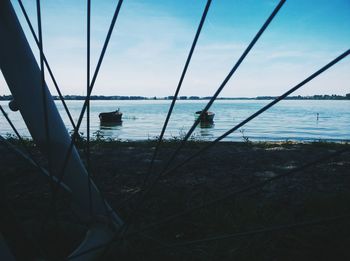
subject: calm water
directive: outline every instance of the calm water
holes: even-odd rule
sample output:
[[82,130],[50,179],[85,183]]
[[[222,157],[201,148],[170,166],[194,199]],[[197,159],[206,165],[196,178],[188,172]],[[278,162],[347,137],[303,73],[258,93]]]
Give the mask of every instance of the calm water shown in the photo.
[[[344,101],[299,100],[295,101],[283,101],[242,128],[244,135],[253,141],[272,140],[270,141],[287,140],[309,141],[322,139],[334,141],[350,140],[350,101]],[[171,101],[157,101],[149,100],[147,101],[91,101],[91,134],[99,130],[104,137],[118,138],[124,140],[144,140],[156,137],[160,132]],[[262,107],[270,101],[243,100],[235,100],[233,101],[218,101],[213,105],[211,110],[215,113],[214,125],[203,128],[197,127],[194,134],[197,139],[212,140],[219,136]],[[170,120],[166,134],[167,138],[182,136],[194,122],[194,112],[204,107],[207,101],[178,101]],[[101,112],[114,110],[119,107],[123,114],[123,121],[121,125],[113,126],[100,126],[98,115]],[[19,113],[10,111],[6,101],[0,101],[1,105],[5,108],[13,122],[23,136],[30,136]],[[77,121],[83,102],[79,101],[66,101],[75,120]],[[12,132],[4,117],[0,114],[0,135]],[[56,103],[68,129],[72,128],[61,103],[57,101]],[[229,135],[225,140],[236,141],[242,141],[242,131]],[[86,133],[85,120],[81,127],[81,132]],[[316,113],[320,113],[317,121]]]

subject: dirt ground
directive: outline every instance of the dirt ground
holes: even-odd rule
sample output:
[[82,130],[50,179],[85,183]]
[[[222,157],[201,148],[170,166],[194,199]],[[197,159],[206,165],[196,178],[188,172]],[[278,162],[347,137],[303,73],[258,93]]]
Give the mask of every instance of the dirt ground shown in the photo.
[[[161,148],[151,175],[146,179],[155,146],[155,142],[116,142],[94,141],[91,146],[91,171],[94,181],[110,204],[130,226],[128,231],[135,236],[127,236],[112,244],[101,259],[106,260],[318,260],[349,260],[350,224],[349,217],[335,222],[321,222],[325,218],[350,214],[350,144],[316,142],[312,143],[240,143],[224,142],[220,143],[176,170],[157,178],[178,145],[175,141],[165,143]],[[85,227],[70,209],[69,196],[61,194],[55,211],[50,211],[52,202],[50,185],[32,165],[5,146],[0,145],[0,175],[1,193],[12,210],[26,233],[42,248],[49,259],[60,260],[70,252],[85,233]],[[189,142],[170,166],[174,166],[208,144],[203,142]],[[222,238],[223,236],[273,227],[317,221],[322,220],[316,224],[277,229],[273,232],[253,233],[248,236]],[[183,215],[139,233],[140,229],[161,221],[167,217],[183,212]],[[45,164],[45,160],[32,145],[31,150],[40,163]],[[158,180],[146,194],[141,193],[145,179],[147,185]],[[84,160],[84,147],[80,144],[80,151]],[[220,198],[224,199],[209,203]]]

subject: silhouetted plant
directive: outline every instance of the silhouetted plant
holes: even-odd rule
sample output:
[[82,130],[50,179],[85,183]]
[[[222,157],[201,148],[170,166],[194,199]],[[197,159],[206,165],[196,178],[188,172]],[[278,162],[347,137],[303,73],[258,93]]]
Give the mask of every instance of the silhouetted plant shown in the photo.
[[245,135],[245,129],[240,129],[239,132],[241,133],[243,141],[246,143],[249,143],[250,145],[251,141],[249,139],[249,137]]

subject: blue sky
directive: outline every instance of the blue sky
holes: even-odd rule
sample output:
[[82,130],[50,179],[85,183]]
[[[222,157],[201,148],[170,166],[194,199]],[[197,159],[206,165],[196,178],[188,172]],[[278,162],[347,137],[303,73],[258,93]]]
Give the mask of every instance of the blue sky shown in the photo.
[[[204,7],[207,1],[202,0],[125,0],[93,92],[96,95],[128,95],[161,96],[172,95],[176,87]],[[288,0],[285,4],[225,88],[221,96],[230,97],[252,97],[264,95],[278,95],[298,83],[350,47],[350,0],[316,1]],[[212,95],[256,33],[278,3],[274,0],[213,0],[180,94],[204,96]],[[85,41],[86,27],[86,1],[78,0],[42,0],[44,50],[63,93],[84,95],[86,86],[86,45]],[[350,56],[306,86],[296,94],[306,95],[319,94],[341,94],[350,93]],[[116,5],[117,0],[92,1],[92,68],[94,68]],[[35,0],[23,0],[24,4],[34,24],[36,25]],[[36,55],[38,54],[16,1],[12,1]],[[0,76],[0,90],[2,94],[8,94],[9,90]],[[51,91],[55,94],[52,83],[48,81]]]

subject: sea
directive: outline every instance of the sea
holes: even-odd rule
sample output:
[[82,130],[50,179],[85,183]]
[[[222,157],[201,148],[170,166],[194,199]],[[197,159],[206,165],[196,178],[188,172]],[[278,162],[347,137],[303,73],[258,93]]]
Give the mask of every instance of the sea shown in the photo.
[[[282,101],[223,139],[223,141],[330,141],[335,142],[350,141],[350,100],[285,100]],[[136,141],[156,139],[160,133],[170,105],[170,100],[91,100],[90,132],[92,137],[107,138],[126,141]],[[198,125],[190,139],[210,141],[216,139],[270,102],[272,100],[216,100],[209,111],[216,113],[213,124]],[[176,104],[165,133],[165,138],[171,140],[183,138],[194,122],[194,113],[204,108],[209,100],[178,100]],[[20,113],[10,111],[8,107],[8,101],[0,101],[3,107],[21,135],[25,137],[31,137]],[[102,112],[114,111],[119,108],[123,114],[122,123],[106,126],[100,124],[98,115]],[[74,101],[70,100],[66,102],[75,121],[77,121],[83,105],[83,101]],[[0,135],[7,136],[14,134],[10,126],[3,115],[0,115]],[[68,117],[60,101],[55,102],[68,131],[73,131]],[[84,137],[86,134],[86,119],[84,119],[79,131]]]

